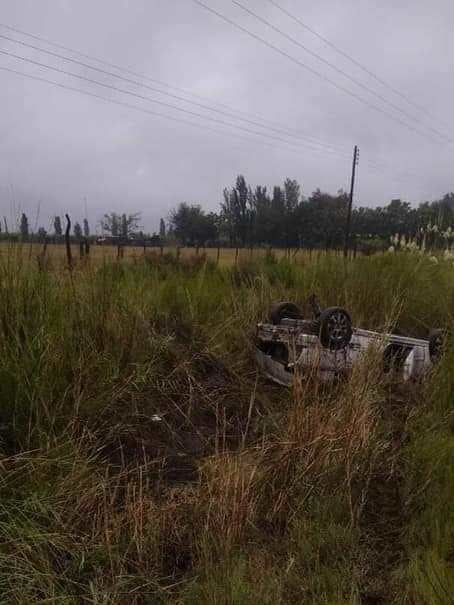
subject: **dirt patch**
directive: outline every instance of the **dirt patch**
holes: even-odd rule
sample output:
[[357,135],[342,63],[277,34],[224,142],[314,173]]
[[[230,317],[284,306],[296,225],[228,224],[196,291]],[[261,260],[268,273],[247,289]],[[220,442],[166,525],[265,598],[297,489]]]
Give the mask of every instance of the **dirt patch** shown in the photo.
[[150,471],[149,477],[162,480],[169,485],[189,483],[198,480],[198,465],[203,458],[214,454],[237,449],[240,444],[249,443],[254,438],[264,404],[258,394],[250,399],[255,386],[251,380],[242,380],[218,359],[208,354],[196,352],[186,356],[190,361],[172,360],[166,373],[154,380],[132,399],[119,399],[104,410],[94,422],[93,430],[102,445],[102,453],[113,465],[126,466],[146,464]]

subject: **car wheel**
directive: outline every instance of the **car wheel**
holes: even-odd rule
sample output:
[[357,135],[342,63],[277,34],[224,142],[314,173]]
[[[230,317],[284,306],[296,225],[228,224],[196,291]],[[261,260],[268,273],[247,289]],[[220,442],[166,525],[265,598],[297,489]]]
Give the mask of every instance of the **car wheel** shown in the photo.
[[270,321],[275,325],[280,324],[283,319],[302,319],[302,314],[300,308],[295,304],[291,302],[284,301],[275,303],[271,306],[269,317]]
[[350,316],[346,310],[340,307],[332,307],[324,310],[321,314],[319,320],[320,327],[319,336],[320,341],[323,347],[335,351],[345,348],[349,343],[353,333],[352,324]]

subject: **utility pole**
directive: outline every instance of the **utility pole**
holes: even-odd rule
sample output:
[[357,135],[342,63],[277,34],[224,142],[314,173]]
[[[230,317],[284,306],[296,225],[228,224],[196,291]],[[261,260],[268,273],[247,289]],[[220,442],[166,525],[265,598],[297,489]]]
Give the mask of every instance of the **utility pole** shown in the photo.
[[359,148],[355,145],[354,149],[352,171],[350,192],[348,206],[346,226],[344,248],[344,257],[348,256],[349,247],[350,243],[351,221],[352,210],[354,190],[356,171],[356,166],[358,165],[359,157]]

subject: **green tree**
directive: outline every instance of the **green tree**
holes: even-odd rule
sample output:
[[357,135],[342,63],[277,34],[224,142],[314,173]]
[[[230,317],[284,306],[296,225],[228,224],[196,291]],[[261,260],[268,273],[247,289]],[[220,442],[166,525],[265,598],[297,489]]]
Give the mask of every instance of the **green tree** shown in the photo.
[[227,237],[231,246],[235,244],[237,235],[236,232],[237,216],[235,198],[232,191],[226,188],[223,190],[223,198],[224,200],[221,204],[221,214],[220,218],[221,228]]
[[140,223],[140,213],[126,214],[124,213],[120,215],[114,212],[105,215],[101,221],[101,226],[103,230],[108,232],[114,237],[120,237],[124,239],[128,239],[134,236],[138,231]]
[[120,236],[123,240],[128,238],[128,223],[126,214],[123,213],[121,216],[120,225]]
[[272,241],[273,231],[273,227],[271,213],[271,200],[267,192],[267,188],[258,185],[253,193],[254,219],[253,242],[260,244],[266,243],[268,244]]
[[120,217],[117,213],[113,212],[109,214],[105,214],[101,222],[101,226],[104,231],[106,231],[112,235],[112,237],[118,237],[120,232]]
[[79,241],[82,237],[82,228],[78,221],[76,222],[73,229],[75,238]]
[[83,230],[84,236],[85,238],[89,238],[90,234],[90,230],[88,220],[87,218],[84,218],[83,223]]
[[236,180],[235,187],[230,190],[225,188],[224,193],[224,201],[221,205],[221,217],[223,226],[228,235],[231,245],[239,243],[244,246],[249,239],[250,241],[254,230],[254,201],[251,189],[247,184],[243,175],[239,175]]
[[300,205],[300,221],[304,240],[312,247],[336,248],[341,246],[344,238],[346,213],[348,197],[341,189],[336,196],[335,196],[317,189],[306,202]]
[[273,189],[273,195],[271,201],[271,219],[272,229],[271,233],[272,243],[279,246],[286,245],[286,226],[287,220],[286,216],[285,193],[283,189],[279,186],[275,186]]
[[60,216],[55,216],[54,219],[54,230],[55,236],[60,237],[61,237],[63,233],[61,220]]
[[251,201],[252,195],[251,190],[247,185],[246,180],[242,174],[237,177],[235,189],[233,190],[236,204],[238,217],[236,228],[238,236],[242,245],[244,246],[249,238],[252,231],[253,216],[251,210]]
[[296,212],[300,202],[300,186],[298,182],[289,178],[287,178],[284,183],[285,208],[284,229],[284,238],[286,247],[289,247],[297,238],[300,231],[297,223],[295,219]]
[[185,203],[180,203],[177,209],[171,212],[170,219],[170,224],[175,235],[184,245],[194,246],[195,245],[205,245],[207,241],[214,241],[217,237],[217,216],[213,213],[206,214],[202,209],[200,205],[192,205]]
[[160,221],[159,231],[159,235],[161,239],[165,239],[166,235],[166,227],[165,222],[163,218],[161,218]]
[[45,240],[47,236],[47,231],[42,227],[41,226],[38,230],[37,234],[39,239],[41,242],[45,241]]
[[29,235],[29,226],[28,219],[25,213],[22,213],[20,223],[20,234],[22,239],[24,240],[28,239]]

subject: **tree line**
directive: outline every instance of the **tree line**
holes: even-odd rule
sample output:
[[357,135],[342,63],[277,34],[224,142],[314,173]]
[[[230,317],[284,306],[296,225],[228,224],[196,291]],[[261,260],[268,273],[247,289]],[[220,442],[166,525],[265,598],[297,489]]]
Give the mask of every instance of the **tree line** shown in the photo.
[[[239,174],[233,187],[224,189],[219,212],[207,212],[198,204],[181,203],[170,215],[168,236],[173,236],[184,245],[200,246],[218,243],[234,246],[268,246],[279,247],[340,248],[344,243],[348,202],[348,195],[341,189],[334,195],[317,189],[308,197],[303,196],[300,184],[296,180],[286,179],[283,185],[276,186],[270,191],[264,186],[251,187],[243,176]],[[352,232],[355,243],[364,247],[388,247],[391,240],[397,243],[411,241],[421,245],[425,242],[434,247],[442,247],[451,236],[454,224],[454,193],[449,193],[439,200],[421,203],[417,208],[399,199],[393,199],[389,204],[373,208],[365,207],[354,207],[352,215]]]
[[[216,246],[249,247],[267,246],[287,248],[319,248],[332,249],[341,248],[344,242],[348,201],[348,195],[341,189],[334,195],[317,189],[308,197],[303,195],[301,185],[295,180],[287,178],[284,183],[269,190],[264,185],[250,186],[243,175],[239,175],[232,187],[224,189],[218,212],[205,211],[200,204],[181,202],[170,214],[167,221],[161,218],[158,232],[151,234],[141,231],[139,213],[106,213],[100,222],[105,241],[134,242],[151,245],[179,244],[185,246]],[[371,208],[355,206],[352,213],[352,240],[355,246],[370,250],[387,248],[391,242],[398,247],[402,243],[433,248],[450,247],[454,239],[454,193],[448,193],[439,200],[423,202],[416,207],[399,199],[393,199],[386,205]],[[27,215],[22,213],[17,231],[10,234],[5,217],[0,224],[0,236],[4,238],[43,241],[50,238],[59,242],[65,234],[60,216],[54,216],[50,231],[40,227],[35,234],[31,232]],[[72,240],[95,239],[86,218],[81,223],[75,221],[71,230]]]
[[[0,235],[3,239],[27,241],[35,240],[40,241],[44,241],[47,237],[52,237],[58,240],[63,238],[64,234],[61,217],[57,216],[53,217],[51,230],[46,230],[44,227],[40,226],[35,233],[31,230],[28,217],[26,213],[22,211],[18,225],[18,229],[10,230],[5,216],[0,223]],[[76,222],[72,226],[70,235],[76,240],[89,239],[91,235],[88,220],[85,218],[82,223]]]
[[[7,221],[5,216],[0,223],[0,235],[5,239],[25,241],[43,241],[51,239],[57,242],[63,239],[66,231],[60,216],[54,216],[52,220],[52,227],[48,230],[41,226],[34,232],[30,229],[29,219],[25,212],[22,211],[17,228],[10,231]],[[133,238],[144,236],[143,232],[139,232],[140,213],[128,214],[119,214],[113,212],[104,215],[100,222],[102,232],[120,241],[126,241]],[[97,238],[91,232],[88,219],[84,217],[82,224],[77,221],[70,225],[70,230],[69,234],[72,240],[79,241],[93,239]]]

